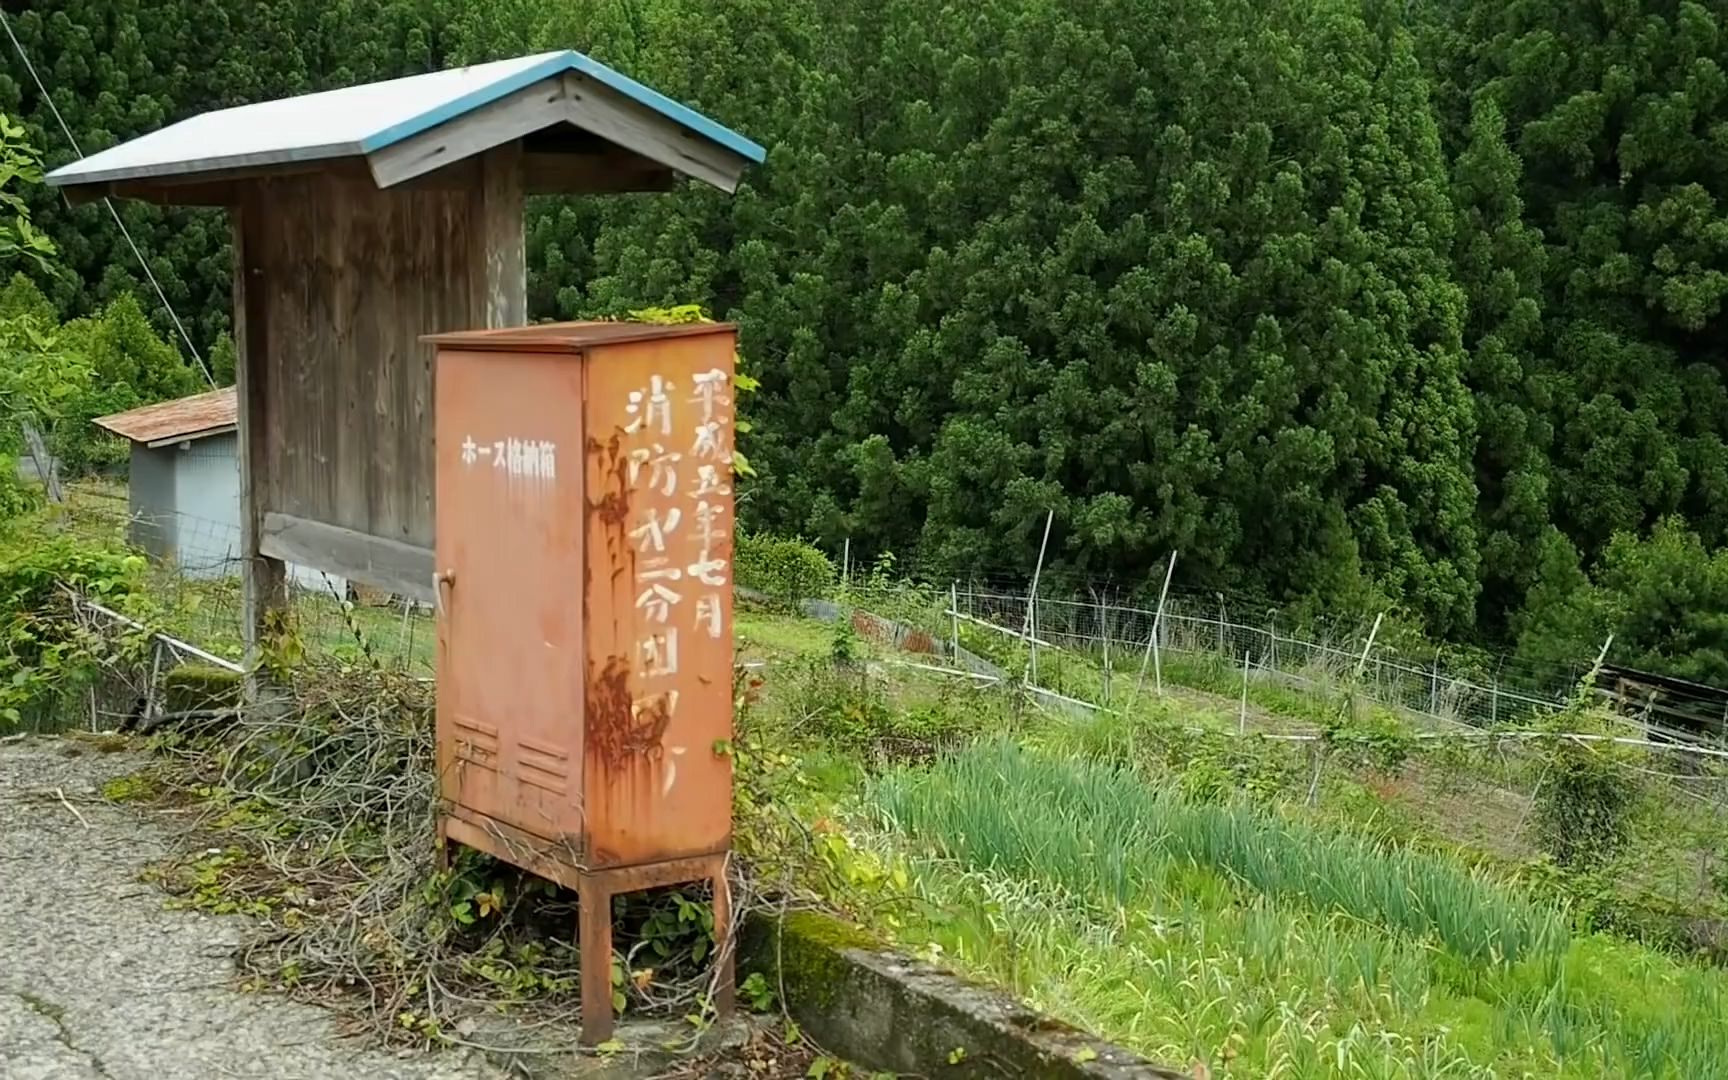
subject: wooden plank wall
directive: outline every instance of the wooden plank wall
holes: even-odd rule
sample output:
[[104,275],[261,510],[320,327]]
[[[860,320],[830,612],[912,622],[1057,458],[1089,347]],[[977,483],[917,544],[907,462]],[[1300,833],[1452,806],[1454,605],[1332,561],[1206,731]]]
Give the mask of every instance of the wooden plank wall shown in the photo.
[[[345,173],[308,173],[259,180],[247,201],[246,258],[248,300],[268,330],[266,340],[249,333],[241,361],[257,373],[248,383],[262,394],[247,413],[261,430],[250,445],[259,456],[252,508],[256,515],[319,523],[426,550],[429,568],[433,536],[433,348],[418,341],[426,333],[524,323],[526,310],[520,145],[510,144],[486,153],[476,168],[463,170],[448,183],[380,191],[366,177]],[[368,584],[393,587],[333,548],[319,559],[297,549],[295,559]]]

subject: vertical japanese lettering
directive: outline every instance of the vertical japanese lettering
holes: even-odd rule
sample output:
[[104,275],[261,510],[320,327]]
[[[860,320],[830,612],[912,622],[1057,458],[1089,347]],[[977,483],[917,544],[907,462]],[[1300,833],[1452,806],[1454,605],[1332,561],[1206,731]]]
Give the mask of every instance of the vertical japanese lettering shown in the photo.
[[[731,446],[734,402],[730,372],[716,368],[691,374],[651,373],[624,398],[621,455],[631,506],[626,531],[632,559],[634,709],[644,724],[651,716],[657,725],[669,722],[677,705],[676,680],[684,663],[705,668],[694,673],[706,683],[716,673],[706,670],[711,642],[723,641],[731,631],[726,622],[732,528]],[[671,793],[677,773],[676,757],[685,751],[668,740],[662,760],[662,793]]]

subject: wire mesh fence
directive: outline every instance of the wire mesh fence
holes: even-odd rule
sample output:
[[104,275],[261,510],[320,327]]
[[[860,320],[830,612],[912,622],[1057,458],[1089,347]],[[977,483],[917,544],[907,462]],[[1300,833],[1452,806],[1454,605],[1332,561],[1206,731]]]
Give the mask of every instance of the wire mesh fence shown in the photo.
[[1379,643],[1368,649],[1373,623],[1319,628],[1328,635],[1315,640],[1291,626],[1280,628],[1276,610],[1265,612],[1265,622],[1245,623],[1229,619],[1227,606],[1205,597],[1170,595],[1162,609],[1112,601],[1099,595],[1083,598],[1038,596],[1028,616],[1029,594],[957,584],[951,593],[961,619],[1026,633],[1028,628],[1040,645],[1084,653],[1101,665],[1108,656],[1113,675],[1127,670],[1138,683],[1159,678],[1155,667],[1171,657],[1199,659],[1220,668],[1244,670],[1247,678],[1321,691],[1335,690],[1360,667],[1355,692],[1392,709],[1440,723],[1486,728],[1527,721],[1562,708],[1577,683],[1571,672],[1558,673],[1548,694],[1507,686],[1498,680],[1451,670],[1437,652],[1420,661]]
[[[172,511],[131,512],[124,488],[84,484],[74,489],[66,515],[71,528],[84,535],[129,543],[149,557],[149,590],[163,629],[172,636],[235,663],[243,661],[243,620],[241,537],[238,523]],[[434,665],[435,629],[430,605],[351,582],[313,568],[290,564],[287,568],[290,627],[302,647],[318,654],[366,656],[388,669],[430,676]]]
[[[898,604],[897,616],[924,628],[951,657],[982,648],[1043,711],[1096,720],[1112,714],[1129,720],[1128,727],[1081,723],[1109,741],[1150,715],[1189,733],[1180,783],[1205,783],[1221,738],[1228,782],[1279,790],[1328,814],[1362,813],[1362,792],[1372,792],[1370,819],[1394,837],[1407,828],[1544,873],[1565,843],[1560,819],[1576,777],[1557,764],[1567,745],[1602,763],[1629,812],[1611,858],[1597,866],[1616,899],[1589,917],[1639,935],[1652,934],[1686,949],[1728,949],[1728,784],[1728,747],[1696,733],[1663,729],[1636,715],[1603,730],[1572,730],[1570,705],[1577,683],[1556,681],[1551,697],[1452,670],[1433,652],[1420,661],[1375,640],[1376,623],[1334,624],[1325,636],[1307,636],[1266,610],[1264,623],[1233,621],[1211,596],[1169,596],[1162,609],[1107,598],[1103,590],[1081,597],[1013,590],[955,583],[945,589],[919,588],[897,599],[863,594],[862,605]],[[1396,761],[1380,761],[1355,738],[1375,725],[1340,732],[1332,727],[1354,709],[1358,718],[1378,707],[1407,721],[1385,744],[1397,747]],[[1256,758],[1255,746],[1285,748],[1268,758]]]

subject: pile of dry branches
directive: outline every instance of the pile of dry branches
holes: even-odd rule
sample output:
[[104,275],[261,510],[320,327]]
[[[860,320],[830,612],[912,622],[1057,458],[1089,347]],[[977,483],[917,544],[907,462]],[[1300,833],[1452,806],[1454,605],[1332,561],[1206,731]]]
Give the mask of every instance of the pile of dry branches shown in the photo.
[[[447,868],[438,866],[432,688],[410,677],[360,666],[299,665],[282,697],[156,737],[165,752],[160,770],[164,789],[197,810],[198,851],[165,872],[165,881],[196,905],[260,915],[268,928],[243,948],[239,963],[249,979],[346,1010],[375,1033],[387,1037],[521,1050],[520,1039],[476,1028],[476,1018],[508,1011],[529,1024],[547,1021],[535,1034],[535,1045],[562,1050],[573,1036],[579,995],[574,894],[472,852],[458,851]],[[705,1024],[714,946],[701,917],[707,898],[694,889],[620,901],[613,976],[615,1001],[631,1011],[693,1018],[692,1036]],[[750,903],[742,879],[734,884],[734,911]]]

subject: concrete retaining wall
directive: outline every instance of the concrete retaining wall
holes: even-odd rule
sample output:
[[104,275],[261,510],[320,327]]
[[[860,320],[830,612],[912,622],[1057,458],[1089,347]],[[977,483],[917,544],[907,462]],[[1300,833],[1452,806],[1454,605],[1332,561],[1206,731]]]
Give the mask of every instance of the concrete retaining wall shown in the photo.
[[955,976],[885,949],[866,933],[819,912],[797,912],[781,918],[760,916],[744,925],[739,955],[740,976],[760,971],[796,1021],[826,1051],[872,1069],[943,1078],[1046,1077],[1061,1080],[1175,1080],[1189,1074],[1157,1066],[1128,1051],[1042,1015],[1002,993],[978,987]]

